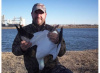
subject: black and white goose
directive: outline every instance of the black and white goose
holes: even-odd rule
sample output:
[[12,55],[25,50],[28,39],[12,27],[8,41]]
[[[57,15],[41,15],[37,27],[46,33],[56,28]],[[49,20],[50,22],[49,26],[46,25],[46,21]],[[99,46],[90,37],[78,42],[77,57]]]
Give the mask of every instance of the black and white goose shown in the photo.
[[[22,40],[30,41],[32,44],[32,46],[37,45],[36,56],[39,66],[39,70],[42,70],[44,67],[44,57],[50,54],[53,56],[53,60],[55,60],[59,52],[61,47],[61,43],[63,32],[63,28],[60,29],[59,38],[59,42],[60,43],[56,44],[49,40],[48,36],[46,35],[50,32],[47,30],[41,31],[34,33],[33,34],[29,33],[22,28],[20,24],[20,28],[19,28],[16,26],[17,29],[21,39]],[[52,32],[58,34],[57,31],[54,31]]]

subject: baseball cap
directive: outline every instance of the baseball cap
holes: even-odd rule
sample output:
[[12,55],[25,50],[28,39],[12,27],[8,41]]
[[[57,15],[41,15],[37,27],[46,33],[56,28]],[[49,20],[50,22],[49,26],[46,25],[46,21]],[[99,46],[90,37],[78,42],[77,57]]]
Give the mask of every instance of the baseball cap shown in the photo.
[[45,13],[46,13],[46,7],[43,5],[45,4],[37,3],[33,6],[32,11],[35,12],[35,11],[40,9],[41,10]]

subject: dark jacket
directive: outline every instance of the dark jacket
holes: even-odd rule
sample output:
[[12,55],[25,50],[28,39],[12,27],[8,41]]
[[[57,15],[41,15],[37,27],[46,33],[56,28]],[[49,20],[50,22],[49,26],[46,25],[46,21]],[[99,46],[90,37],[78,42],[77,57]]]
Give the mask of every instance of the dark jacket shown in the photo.
[[[20,40],[18,33],[14,40],[12,47],[12,51],[14,55],[18,56],[23,55],[24,57],[24,62],[27,70],[31,72],[32,73],[36,73],[37,72],[38,73],[39,67],[36,57],[35,58],[36,53],[35,50],[36,52],[36,46],[30,48],[29,47],[27,51],[23,51],[20,46],[21,38]],[[33,24],[30,24],[28,25],[24,27],[23,27],[26,31],[30,33],[34,33],[40,31],[47,30],[52,31],[53,28],[55,28],[51,26],[46,24],[41,26],[42,27],[37,26]],[[51,55],[47,55],[49,56],[46,56],[44,60],[45,64],[45,67],[50,68],[50,69],[59,64],[60,64],[58,60],[58,58],[57,58],[54,60],[53,60]],[[66,47],[64,39],[63,39],[61,43],[61,47],[60,51],[58,55],[60,57],[64,55],[66,51]]]

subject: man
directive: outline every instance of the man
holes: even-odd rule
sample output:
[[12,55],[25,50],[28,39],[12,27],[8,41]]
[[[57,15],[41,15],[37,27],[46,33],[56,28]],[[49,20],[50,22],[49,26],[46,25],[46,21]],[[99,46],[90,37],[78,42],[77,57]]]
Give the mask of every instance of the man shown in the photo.
[[[49,38],[52,42],[57,43],[59,42],[59,35],[51,32],[51,31],[55,28],[49,25],[45,24],[46,15],[47,15],[45,6],[43,4],[39,3],[38,3],[34,5],[32,9],[31,16],[32,14],[32,20],[33,18],[32,24],[30,24],[22,28],[24,29],[28,32],[30,33],[34,33],[39,31],[48,30],[50,31],[48,35]],[[23,40],[23,41],[21,40],[18,34],[17,35],[14,41],[12,46],[12,50],[13,54],[15,54],[17,56],[23,55],[24,57],[24,61],[26,68],[28,72],[29,73],[39,73],[39,67],[36,57],[35,58],[36,52],[36,46],[31,47],[32,43],[28,42]],[[59,63],[58,59],[57,57],[54,61],[51,55],[47,55],[49,56],[46,56],[44,60],[45,64],[45,66],[43,70],[42,69],[41,73],[71,73],[71,71],[67,69]],[[64,55],[66,51],[66,47],[64,39],[63,41],[62,39],[60,51],[58,55],[60,57]]]

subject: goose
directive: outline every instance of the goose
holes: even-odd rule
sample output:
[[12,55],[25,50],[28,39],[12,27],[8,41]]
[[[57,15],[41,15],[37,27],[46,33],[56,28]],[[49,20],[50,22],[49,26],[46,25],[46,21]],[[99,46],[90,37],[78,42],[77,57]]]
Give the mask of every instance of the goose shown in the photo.
[[[44,63],[44,57],[48,55],[52,55],[53,56],[53,60],[55,60],[60,50],[61,46],[61,42],[63,34],[63,28],[60,29],[59,36],[59,42],[60,43],[56,44],[51,41],[50,40],[47,35],[49,35],[47,34],[51,31],[46,30],[40,31],[32,34],[24,30],[21,25],[20,25],[19,29],[18,26],[15,25],[17,29],[18,33],[20,36],[21,40],[23,40],[28,41],[32,43],[32,46],[31,47],[35,45],[37,46],[36,54],[36,58],[38,62],[39,66],[39,70],[43,70],[44,66],[45,66]],[[54,33],[58,34],[58,32],[56,31],[52,31],[52,33]]]

